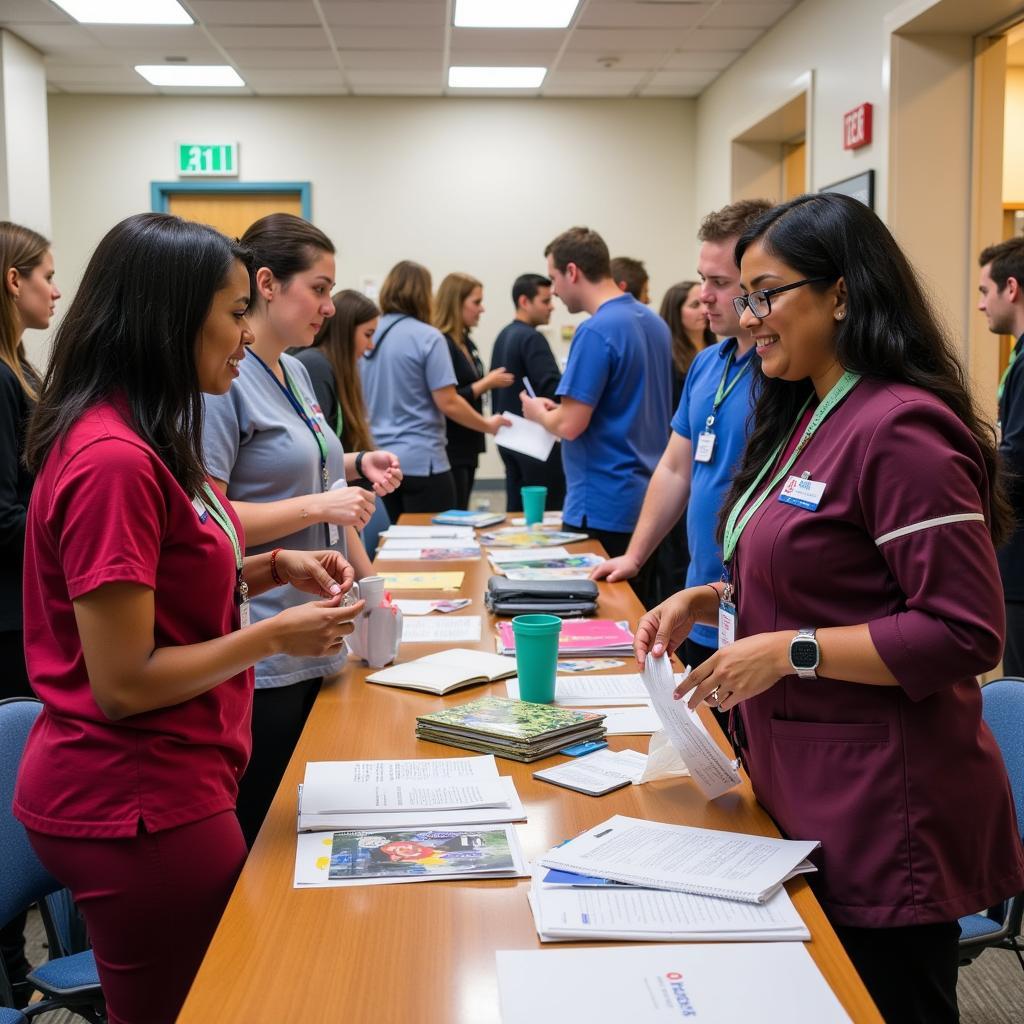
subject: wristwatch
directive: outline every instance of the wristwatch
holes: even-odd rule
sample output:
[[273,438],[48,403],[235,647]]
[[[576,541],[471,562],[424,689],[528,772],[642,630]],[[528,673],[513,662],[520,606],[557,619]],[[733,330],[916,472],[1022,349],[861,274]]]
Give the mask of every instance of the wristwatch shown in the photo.
[[805,628],[799,630],[790,643],[789,650],[790,663],[797,676],[802,679],[814,680],[818,678],[816,670],[820,663],[820,650],[814,629]]
[[359,451],[356,456],[354,466],[355,471],[358,478],[362,478],[363,474],[362,471],[362,465],[366,452],[364,451]]

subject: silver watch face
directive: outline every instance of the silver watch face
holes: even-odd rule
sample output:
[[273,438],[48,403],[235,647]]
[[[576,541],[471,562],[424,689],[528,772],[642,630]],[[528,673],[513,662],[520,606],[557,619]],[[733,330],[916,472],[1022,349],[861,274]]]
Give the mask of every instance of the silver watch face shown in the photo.
[[795,639],[790,646],[790,659],[794,668],[807,670],[816,668],[818,661],[818,646],[815,641],[807,639]]

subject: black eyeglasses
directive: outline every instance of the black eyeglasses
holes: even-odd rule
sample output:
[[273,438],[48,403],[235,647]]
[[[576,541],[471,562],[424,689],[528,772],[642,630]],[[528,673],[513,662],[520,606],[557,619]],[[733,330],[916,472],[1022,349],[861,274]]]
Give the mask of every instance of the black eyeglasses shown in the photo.
[[827,277],[816,277],[801,280],[787,285],[769,289],[761,289],[736,297],[732,300],[737,316],[741,317],[748,307],[757,319],[763,319],[771,313],[771,296],[791,290],[810,283],[817,283],[832,280]]

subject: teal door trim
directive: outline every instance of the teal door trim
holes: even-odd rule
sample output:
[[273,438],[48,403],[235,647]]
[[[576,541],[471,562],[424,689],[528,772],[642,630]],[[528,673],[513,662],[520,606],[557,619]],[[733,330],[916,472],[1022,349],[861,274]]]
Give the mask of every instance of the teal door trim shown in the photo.
[[151,182],[151,209],[155,212],[168,212],[170,196],[174,194],[191,193],[237,193],[298,192],[300,196],[302,215],[306,220],[312,221],[311,200],[311,182],[248,182],[204,180],[202,181],[173,181]]

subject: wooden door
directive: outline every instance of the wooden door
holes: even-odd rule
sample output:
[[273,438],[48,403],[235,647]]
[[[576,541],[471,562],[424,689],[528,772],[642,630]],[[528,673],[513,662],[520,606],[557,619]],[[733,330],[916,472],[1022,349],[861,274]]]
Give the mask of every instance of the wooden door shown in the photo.
[[251,224],[270,213],[284,212],[302,216],[301,196],[299,192],[230,192],[212,191],[171,193],[168,197],[168,212],[186,219],[200,222],[214,227],[232,239],[240,237]]
[[806,145],[804,139],[798,142],[783,144],[783,200],[789,200],[806,193]]

